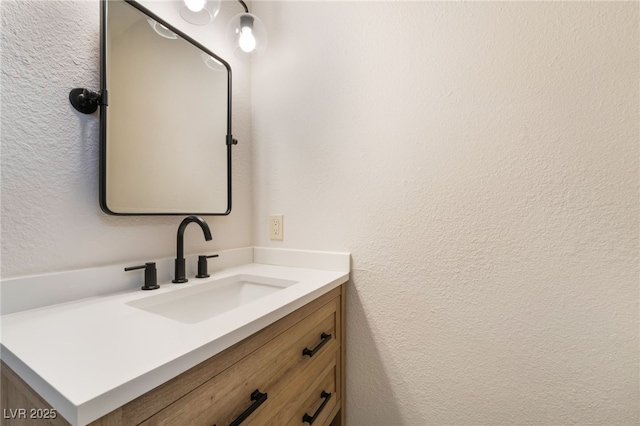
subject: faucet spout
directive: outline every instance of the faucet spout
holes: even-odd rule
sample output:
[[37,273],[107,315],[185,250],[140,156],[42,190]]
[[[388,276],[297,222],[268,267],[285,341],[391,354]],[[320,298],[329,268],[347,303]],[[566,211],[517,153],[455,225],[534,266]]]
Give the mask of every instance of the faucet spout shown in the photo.
[[197,223],[202,230],[206,241],[212,240],[211,232],[208,225],[204,219],[200,217],[191,215],[185,218],[179,225],[177,233],[177,256],[175,260],[175,278],[171,281],[174,283],[184,283],[188,281],[186,277],[186,271],[184,255],[184,233],[187,226],[191,223]]

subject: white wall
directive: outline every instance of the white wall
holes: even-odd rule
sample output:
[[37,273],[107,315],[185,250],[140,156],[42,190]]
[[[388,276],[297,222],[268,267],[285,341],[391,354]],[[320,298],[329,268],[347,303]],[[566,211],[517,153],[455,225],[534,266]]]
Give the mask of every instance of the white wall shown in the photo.
[[[635,424],[639,423],[638,296],[638,79],[638,3],[283,2],[257,2],[252,9],[266,22],[270,37],[267,53],[255,63],[251,79],[247,67],[226,54],[234,70],[234,134],[241,142],[234,150],[234,210],[230,217],[209,217],[215,242],[205,243],[196,227],[187,231],[187,252],[255,245],[352,251],[354,277],[349,289],[348,414],[349,425],[504,424]],[[98,119],[75,112],[66,98],[72,86],[98,87],[98,2],[2,2],[1,139],[2,277],[6,277],[173,256],[178,217],[110,217],[99,211],[97,196]],[[284,243],[268,241],[267,214],[285,214]],[[175,21],[218,52],[215,26],[192,28]],[[153,8],[170,8],[164,1]]]
[[[252,67],[252,116],[255,207],[254,243],[267,246],[351,251],[354,276],[348,292],[347,417],[349,426],[429,425],[568,424],[631,425],[640,423],[638,304],[639,15],[637,2],[256,2],[253,11],[265,21],[270,35],[268,50]],[[269,213],[284,213],[284,243],[268,241],[267,220]]]
[[[175,257],[176,231],[182,217],[116,217],[103,214],[98,206],[98,114],[89,116],[76,112],[68,101],[68,93],[74,86],[99,90],[99,1],[14,1],[0,2],[2,19],[1,136],[2,187],[1,200],[2,278],[127,262],[149,261],[164,257]],[[234,60],[221,36],[228,18],[242,9],[238,6],[227,4],[217,22],[204,27],[189,26],[180,19],[175,3],[144,1],[166,19],[230,61],[233,69],[233,132],[240,143],[233,148],[233,211],[228,217],[206,217],[215,239],[206,243],[199,228],[188,228],[185,237],[185,253],[191,254],[252,245],[252,217],[249,65]]]

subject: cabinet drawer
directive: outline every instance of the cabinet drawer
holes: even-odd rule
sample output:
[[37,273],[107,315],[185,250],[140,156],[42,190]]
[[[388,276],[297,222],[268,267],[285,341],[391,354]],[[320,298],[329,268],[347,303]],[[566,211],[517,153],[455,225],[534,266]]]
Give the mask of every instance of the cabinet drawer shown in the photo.
[[[247,426],[269,425],[280,426],[288,425],[309,426],[308,422],[302,422],[305,414],[314,418],[312,425],[323,425],[329,420],[328,416],[340,401],[339,388],[340,379],[339,360],[339,351],[337,345],[333,351],[324,353],[314,361],[304,370],[290,378],[286,385],[286,390],[280,396],[284,402],[280,411],[262,423],[257,421]],[[331,394],[326,403],[324,404],[323,392]]]
[[286,424],[291,426],[302,425],[309,425],[320,426],[328,424],[332,419],[329,417],[339,401],[337,390],[338,376],[337,363],[330,364],[323,374],[318,379],[306,394],[306,398],[295,414]]
[[[263,346],[142,423],[148,426],[162,425],[227,426],[253,405],[257,407],[246,419],[243,425],[261,418],[264,424],[281,410],[286,400],[279,396],[283,392],[287,381],[282,378],[294,377],[296,373],[316,363],[322,354],[336,352],[340,342],[339,329],[339,297],[323,306]],[[314,349],[321,339],[322,332],[331,335],[325,344],[315,352],[313,358],[302,354],[304,348]],[[263,402],[253,401],[251,397],[256,390],[267,395]]]

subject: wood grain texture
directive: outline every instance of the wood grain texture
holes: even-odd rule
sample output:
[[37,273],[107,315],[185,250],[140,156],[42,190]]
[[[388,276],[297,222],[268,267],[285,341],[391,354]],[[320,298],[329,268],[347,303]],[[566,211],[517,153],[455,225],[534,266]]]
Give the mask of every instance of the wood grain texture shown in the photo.
[[341,330],[341,348],[340,361],[338,365],[340,372],[340,389],[341,403],[339,406],[339,416],[336,416],[336,423],[332,426],[345,426],[346,424],[346,376],[346,341],[347,337],[346,332],[346,326],[347,314],[346,309],[347,303],[346,296],[347,292],[346,283],[341,286],[340,300],[341,310],[339,330]]
[[304,414],[313,415],[319,407],[322,401],[320,395],[322,391],[331,393],[331,397],[328,402],[318,415],[315,425],[325,425],[334,408],[339,402],[336,390],[338,379],[337,363],[338,359],[338,348],[334,351],[328,352],[310,367],[288,384],[287,402],[278,414],[270,419],[270,424],[279,425],[301,425]]

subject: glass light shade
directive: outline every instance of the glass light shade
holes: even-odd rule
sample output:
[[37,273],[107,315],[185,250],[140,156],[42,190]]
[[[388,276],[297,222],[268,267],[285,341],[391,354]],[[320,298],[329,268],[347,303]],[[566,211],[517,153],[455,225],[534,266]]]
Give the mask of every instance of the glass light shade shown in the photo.
[[184,0],[185,4],[190,11],[194,12],[198,12],[203,9],[206,4],[206,0]]
[[263,23],[258,17],[250,13],[240,13],[231,19],[227,27],[227,38],[236,56],[243,58],[261,54],[266,49],[267,41],[267,34]]
[[152,19],[147,19],[147,21],[153,30],[159,35],[165,38],[170,39],[177,39],[177,35],[168,29],[168,28]]
[[227,72],[226,68],[223,64],[213,57],[203,52],[202,51],[201,56],[201,57],[206,66],[210,69],[214,71],[221,72]]
[[184,0],[182,7],[180,9],[180,14],[183,19],[188,22],[195,25],[208,25],[217,15],[221,6],[221,0]]

